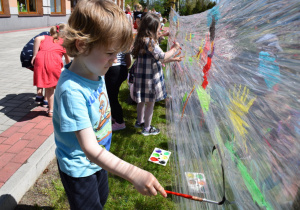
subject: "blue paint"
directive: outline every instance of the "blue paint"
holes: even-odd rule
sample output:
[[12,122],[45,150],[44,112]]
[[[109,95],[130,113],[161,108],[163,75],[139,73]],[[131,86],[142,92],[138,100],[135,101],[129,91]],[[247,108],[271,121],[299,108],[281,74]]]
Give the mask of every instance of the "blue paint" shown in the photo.
[[280,82],[280,69],[278,65],[275,60],[275,58],[271,56],[268,52],[261,51],[259,54],[259,61],[260,61],[258,69],[259,69],[259,73],[262,74],[262,75],[267,86],[269,90],[273,88],[273,86]]
[[161,150],[156,150],[155,152],[159,153],[163,152]]
[[221,15],[219,10],[219,6],[215,6],[211,9],[210,9],[207,15],[207,24],[208,28],[210,26],[212,22],[212,18],[214,17],[215,19],[216,25],[218,21],[221,17]]

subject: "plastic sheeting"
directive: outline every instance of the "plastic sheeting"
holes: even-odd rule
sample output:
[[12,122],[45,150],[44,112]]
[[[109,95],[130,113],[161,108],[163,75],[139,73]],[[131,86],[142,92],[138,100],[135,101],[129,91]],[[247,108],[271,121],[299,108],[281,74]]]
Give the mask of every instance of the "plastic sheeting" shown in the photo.
[[225,195],[227,201],[222,205],[218,205],[193,201],[184,198],[176,197],[180,209],[299,209],[300,185],[300,31],[300,0],[224,0],[206,12],[189,16],[180,16],[173,10],[170,14],[170,32],[168,47],[175,41],[179,42],[182,49],[177,55],[184,56],[183,61],[167,65],[166,80],[168,94],[167,107],[168,129],[172,141],[169,146],[174,155],[172,167],[175,181],[173,191],[201,197],[220,202]]

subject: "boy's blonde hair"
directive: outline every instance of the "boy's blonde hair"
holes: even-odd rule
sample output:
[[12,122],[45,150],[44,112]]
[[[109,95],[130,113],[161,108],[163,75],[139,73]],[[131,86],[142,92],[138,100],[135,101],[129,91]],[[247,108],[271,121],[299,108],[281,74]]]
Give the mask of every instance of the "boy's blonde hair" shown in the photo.
[[[125,14],[114,2],[107,0],[80,0],[77,4],[69,19],[66,29],[63,47],[67,50],[67,54],[72,57],[75,57],[81,54],[88,54],[92,48],[102,46],[106,48],[110,47],[114,44],[118,43],[118,48],[113,50],[118,51],[126,52],[130,50],[130,47],[133,41],[132,28]],[[83,52],[79,52],[75,44],[76,40],[80,40],[85,43]]]
[[66,26],[66,24],[60,23],[59,24],[55,24],[57,25],[51,27],[50,30],[50,34],[53,38],[53,42],[54,41],[59,39],[59,37],[63,37],[64,35],[64,30]]

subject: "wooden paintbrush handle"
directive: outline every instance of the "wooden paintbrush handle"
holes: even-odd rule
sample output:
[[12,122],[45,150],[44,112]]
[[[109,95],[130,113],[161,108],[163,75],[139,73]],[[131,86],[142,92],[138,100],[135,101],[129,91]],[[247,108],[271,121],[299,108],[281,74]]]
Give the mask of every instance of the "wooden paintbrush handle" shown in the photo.
[[203,198],[198,197],[194,196],[193,195],[191,199],[194,200],[202,202],[203,200]]

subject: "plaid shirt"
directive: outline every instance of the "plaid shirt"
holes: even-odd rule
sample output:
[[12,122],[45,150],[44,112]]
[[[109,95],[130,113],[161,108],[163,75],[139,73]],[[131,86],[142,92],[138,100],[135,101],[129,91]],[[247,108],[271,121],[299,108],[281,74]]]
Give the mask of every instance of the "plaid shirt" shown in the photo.
[[164,76],[161,62],[159,61],[164,59],[165,54],[159,46],[158,44],[151,40],[152,50],[148,50],[149,38],[145,38],[145,47],[146,53],[142,54],[142,53],[139,54],[137,60],[137,67],[135,71],[134,77],[133,88],[133,100],[138,103],[143,102],[154,102],[159,101],[165,99],[167,95],[164,80]]

